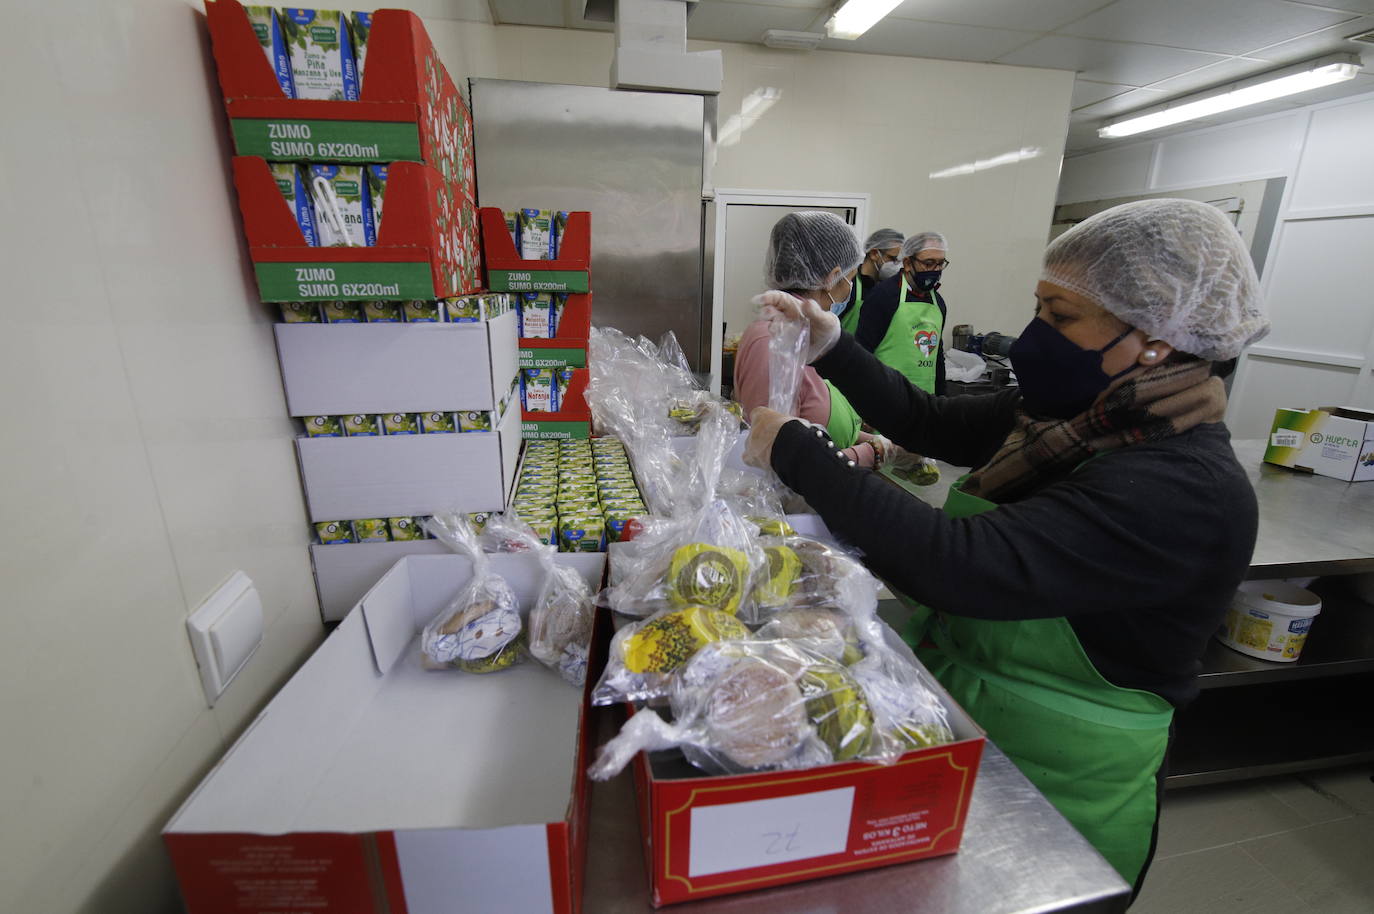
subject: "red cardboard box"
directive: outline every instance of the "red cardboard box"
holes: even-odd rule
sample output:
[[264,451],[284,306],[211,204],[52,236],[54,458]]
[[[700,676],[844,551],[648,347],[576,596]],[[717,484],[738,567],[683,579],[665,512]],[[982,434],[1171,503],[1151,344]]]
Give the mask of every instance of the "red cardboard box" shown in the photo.
[[570,212],[558,260],[522,260],[516,250],[514,240],[507,229],[503,212],[495,207],[481,207],[479,211],[482,244],[488,288],[497,291],[543,291],[584,293],[590,291],[591,214],[587,212]]
[[239,156],[233,159],[234,180],[261,298],[266,301],[397,300],[439,299],[467,294],[480,289],[480,244],[477,233],[476,208],[470,199],[455,194],[432,167],[410,162],[396,162],[390,168],[386,199],[375,247],[309,247],[264,158]]
[[589,369],[575,369],[567,390],[563,395],[559,412],[540,412],[522,411],[522,436],[525,440],[540,439],[567,439],[591,437],[591,412],[585,397],[589,379]]
[[907,753],[894,764],[842,763],[807,770],[710,777],[672,753],[640,754],[635,761],[636,790],[653,903],[657,906],[747,891],[954,853],[959,849],[985,736],[944,691],[940,692],[956,742]]
[[234,0],[207,0],[205,7],[219,79],[238,155],[257,155],[271,160],[321,162],[374,162],[417,161],[432,165],[445,181],[457,185],[459,195],[476,200],[472,118],[463,97],[444,68],[419,18],[406,10],[378,10],[374,15],[359,101],[296,100],[286,98],[240,4]]
[[588,294],[570,294],[558,321],[557,334],[552,338],[519,338],[520,368],[536,368],[555,367],[586,368],[591,324],[592,296]]
[[[580,910],[587,830],[588,698],[535,662],[487,676],[429,672],[419,667],[417,633],[471,575],[465,557],[408,556],[385,574],[266,708],[165,827],[164,836],[189,914],[279,914],[286,911],[332,911],[362,914],[574,914]],[[491,564],[508,580],[523,609],[531,605],[544,578],[536,558],[526,555],[494,555]],[[601,584],[605,555],[569,553],[557,560],[579,571],[595,591]]]

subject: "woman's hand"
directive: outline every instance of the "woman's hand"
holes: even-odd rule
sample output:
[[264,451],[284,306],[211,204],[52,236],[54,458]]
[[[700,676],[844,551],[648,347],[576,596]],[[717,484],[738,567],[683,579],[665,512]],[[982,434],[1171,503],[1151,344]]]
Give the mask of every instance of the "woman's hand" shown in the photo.
[[832,348],[840,338],[841,329],[838,317],[812,300],[803,300],[780,290],[771,290],[754,297],[753,304],[764,306],[761,315],[770,320],[783,320],[804,321],[809,325],[810,339],[806,360],[808,364],[818,359]]
[[771,468],[771,455],[774,442],[781,427],[795,418],[761,406],[755,408],[750,415],[751,430],[742,457],[747,465],[766,470]]

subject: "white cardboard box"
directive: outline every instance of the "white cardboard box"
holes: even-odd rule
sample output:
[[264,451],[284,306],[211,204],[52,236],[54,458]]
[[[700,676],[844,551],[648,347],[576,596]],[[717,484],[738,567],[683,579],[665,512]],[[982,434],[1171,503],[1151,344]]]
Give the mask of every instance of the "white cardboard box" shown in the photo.
[[494,432],[481,432],[340,438],[297,438],[296,443],[310,522],[383,517],[430,515],[442,511],[474,512],[503,510],[511,494],[520,449],[521,421],[519,401],[512,402]]
[[339,324],[277,323],[275,329],[289,415],[300,416],[470,410],[496,410],[517,376],[519,358],[515,312],[511,312],[487,321],[466,323],[385,323]]
[[[163,829],[189,914],[265,914],[285,911],[400,912],[415,914],[564,914],[580,907],[587,810],[586,696],[534,661],[489,676],[423,671],[418,660],[418,632],[471,575],[468,559],[452,556],[411,556],[394,565],[262,712]],[[537,559],[528,555],[491,556],[527,611],[542,580]],[[600,587],[605,555],[569,554],[557,560],[580,571],[593,589]]]
[[340,620],[360,601],[363,596],[392,566],[408,555],[443,555],[454,554],[447,545],[436,539],[406,541],[332,544],[312,544],[309,549],[323,618],[326,622]]

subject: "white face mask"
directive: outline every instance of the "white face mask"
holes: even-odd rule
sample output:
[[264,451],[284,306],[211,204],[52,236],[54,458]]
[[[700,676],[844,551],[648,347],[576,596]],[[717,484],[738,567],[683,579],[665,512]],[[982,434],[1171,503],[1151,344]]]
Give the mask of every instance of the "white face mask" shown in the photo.
[[879,270],[879,276],[880,280],[886,280],[898,274],[902,269],[902,264],[899,260],[883,263]]

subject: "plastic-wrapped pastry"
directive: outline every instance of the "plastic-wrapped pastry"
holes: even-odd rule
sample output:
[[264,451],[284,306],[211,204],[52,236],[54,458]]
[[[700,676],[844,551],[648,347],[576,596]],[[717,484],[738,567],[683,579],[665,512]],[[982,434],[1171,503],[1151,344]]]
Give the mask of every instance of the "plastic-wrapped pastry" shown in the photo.
[[788,537],[797,535],[795,529],[784,519],[780,517],[773,517],[750,515],[745,518],[758,527],[760,536],[777,537]]
[[844,668],[818,664],[804,670],[798,681],[806,700],[807,716],[836,761],[848,761],[862,756],[869,750],[874,734],[874,719],[865,696],[856,681]]
[[855,663],[863,657],[853,619],[841,611],[820,607],[800,607],[780,610],[757,632],[760,638],[793,640],[829,659],[845,665]]
[[767,564],[760,575],[754,590],[755,598],[760,607],[766,609],[779,607],[786,604],[796,584],[802,569],[801,562],[795,551],[788,546],[779,544],[767,546],[763,549]]
[[426,529],[472,562],[472,576],[445,608],[423,630],[421,637],[423,659],[427,666],[448,666],[472,673],[491,672],[507,668],[519,660],[522,654],[524,628],[517,601],[508,583],[498,574],[490,570],[489,562],[467,517],[461,514],[439,514],[426,521]]
[[592,694],[593,703],[600,705],[628,701],[643,701],[667,697],[674,674],[704,646],[721,641],[748,638],[751,632],[731,614],[707,607],[686,607],[662,612],[643,621],[630,624],[620,629],[612,640],[605,669]]
[[674,550],[668,572],[668,593],[676,604],[712,607],[732,614],[738,611],[749,581],[750,561],[745,552],[725,546],[718,546],[705,543],[691,543]]
[[707,745],[741,768],[752,769],[780,765],[793,756],[811,733],[808,723],[807,703],[794,677],[781,667],[759,657],[746,655],[728,667],[714,682],[706,698],[703,720]]

